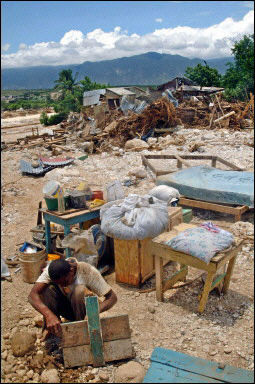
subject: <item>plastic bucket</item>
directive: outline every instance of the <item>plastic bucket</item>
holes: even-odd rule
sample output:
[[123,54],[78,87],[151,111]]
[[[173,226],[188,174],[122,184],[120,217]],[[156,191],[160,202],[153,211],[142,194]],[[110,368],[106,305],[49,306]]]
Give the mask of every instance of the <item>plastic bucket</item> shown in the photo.
[[99,190],[95,191],[92,191],[92,200],[98,199],[103,200],[103,191]]
[[45,195],[49,195],[53,197],[57,197],[60,187],[60,183],[56,181],[50,180],[50,181],[46,183],[43,187],[43,192]]
[[45,254],[44,257],[40,259],[40,258],[36,260],[26,260],[22,258],[19,258],[21,269],[22,277],[24,282],[29,283],[33,283],[37,280],[41,273],[41,269],[43,265],[45,262]]
[[70,194],[70,207],[73,208],[77,209],[82,208],[87,208],[86,201],[86,196],[84,192],[78,191],[72,191]]
[[61,256],[56,254],[48,254],[48,261],[57,260],[61,258]]
[[[53,211],[58,210],[58,200],[57,198],[49,197],[44,197],[47,207],[49,211]],[[69,196],[64,196],[65,208],[68,209],[69,207],[69,200],[70,202]]]

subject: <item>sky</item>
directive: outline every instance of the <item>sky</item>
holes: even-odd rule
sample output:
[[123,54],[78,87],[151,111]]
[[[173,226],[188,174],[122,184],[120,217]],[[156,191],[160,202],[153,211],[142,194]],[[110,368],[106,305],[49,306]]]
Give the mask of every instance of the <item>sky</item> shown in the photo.
[[190,58],[201,58],[205,59],[231,56],[231,49],[235,41],[241,39],[244,34],[254,34],[254,1],[248,1],[6,1],[2,0],[1,5],[1,46],[2,68],[9,68],[44,65],[57,65],[80,64],[86,61],[97,61],[108,60],[137,55],[149,52],[176,54]]

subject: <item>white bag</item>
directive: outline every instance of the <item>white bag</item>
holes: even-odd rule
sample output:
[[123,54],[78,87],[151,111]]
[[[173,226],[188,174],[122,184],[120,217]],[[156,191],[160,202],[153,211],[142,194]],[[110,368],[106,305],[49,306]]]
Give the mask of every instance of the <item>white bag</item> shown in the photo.
[[180,198],[180,194],[178,190],[174,188],[170,187],[166,185],[160,185],[155,187],[148,192],[148,194],[157,198],[163,201],[167,202],[167,205],[170,205],[173,200],[177,200]]
[[107,184],[106,188],[107,190],[107,202],[113,201],[124,198],[124,191],[121,183],[119,180],[115,180],[114,182]]
[[155,237],[166,230],[168,226],[168,212],[166,203],[157,199],[157,198],[147,195],[141,196],[134,194],[130,194],[128,197],[115,203],[107,204],[100,210],[101,224],[101,229],[105,235],[120,239],[127,240],[151,238]]

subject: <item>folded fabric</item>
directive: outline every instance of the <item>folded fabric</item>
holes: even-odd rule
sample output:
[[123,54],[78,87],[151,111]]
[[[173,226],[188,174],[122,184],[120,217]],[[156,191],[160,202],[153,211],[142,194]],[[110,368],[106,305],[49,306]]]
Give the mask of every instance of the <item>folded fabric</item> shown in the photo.
[[203,226],[188,229],[180,233],[175,237],[165,243],[167,245],[176,251],[183,252],[198,258],[208,264],[213,256],[217,253],[222,251],[228,248],[234,244],[234,239],[233,235],[229,232],[219,228],[218,227],[214,228],[208,223],[204,223]]

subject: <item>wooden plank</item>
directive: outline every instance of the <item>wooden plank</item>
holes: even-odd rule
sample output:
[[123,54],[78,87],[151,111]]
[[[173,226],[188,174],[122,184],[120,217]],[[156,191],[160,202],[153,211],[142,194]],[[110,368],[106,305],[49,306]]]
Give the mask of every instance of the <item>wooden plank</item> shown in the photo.
[[182,268],[174,274],[168,279],[163,282],[163,292],[174,286],[178,281],[182,281],[184,280],[186,276],[188,271],[188,267],[186,266],[185,266]]
[[226,277],[225,277],[223,286],[222,291],[225,294],[228,290],[230,283],[231,278],[233,271],[236,260],[236,256],[229,261],[229,262],[226,274]]
[[139,240],[126,240],[114,239],[114,247],[115,269],[115,274],[116,282],[133,285],[138,287],[140,285],[141,277],[140,249],[140,245]]
[[176,159],[181,163],[186,166],[189,167],[190,167],[192,166],[177,154],[175,154]]
[[173,367],[162,364],[152,361],[150,366],[143,380],[143,383],[222,383],[224,382],[215,379],[209,378],[205,378],[204,376]]
[[[67,213],[65,212],[62,216],[61,214],[61,219],[67,219],[74,218],[83,214],[92,212],[97,211],[99,211],[102,206],[98,207],[97,207],[90,210],[86,209],[81,209],[77,210],[77,208],[74,213]],[[57,211],[48,211],[48,210],[43,208],[42,211],[43,212],[44,212],[51,215],[52,216],[58,217],[60,216]]]
[[152,273],[152,272],[155,268],[155,263],[153,255],[151,255],[150,251],[151,243],[151,239],[146,239],[139,241],[140,243],[140,258],[141,278],[141,282],[145,281],[144,278],[150,274]]
[[142,155],[142,162],[145,167],[147,166],[148,167],[156,174],[157,174],[157,171],[156,170],[150,163],[144,155]]
[[216,123],[220,122],[220,121],[225,119],[235,114],[235,111],[232,111],[228,113],[223,116],[222,116],[219,118],[215,120],[214,119],[214,123]]
[[212,283],[210,290],[211,291],[220,284],[226,275],[226,273],[225,273],[218,275]]
[[228,166],[229,167],[234,170],[240,171],[244,171],[244,168],[241,168],[226,160],[219,157],[217,157],[217,160],[223,164]]
[[215,276],[215,272],[208,272],[208,273],[204,286],[199,304],[198,309],[199,313],[203,313],[208,299],[208,296],[210,292],[213,281]]
[[[126,359],[134,357],[134,354],[130,338],[124,339],[111,341],[103,343],[103,351],[105,362],[109,362],[119,360]],[[82,346],[68,347],[63,349],[64,364],[66,368],[72,368],[70,367],[89,365],[93,364],[93,356],[89,345],[80,345]]]
[[98,300],[96,296],[90,297],[85,297],[86,312],[88,319],[88,330],[90,338],[90,349],[92,353],[93,361],[93,367],[97,367],[105,365],[104,355],[103,350],[103,342],[101,332],[101,327],[99,317],[99,307]]
[[254,383],[254,372],[226,365],[224,369],[219,369],[219,363],[192,356],[178,352],[158,347],[154,349],[151,357],[151,361],[167,365],[182,370],[196,374],[204,376],[204,379],[207,380],[207,378],[213,378],[220,381],[232,383]]
[[195,200],[182,197],[180,197],[179,202],[180,205],[190,206],[193,207],[215,211],[235,215],[240,212],[240,208],[243,213],[243,206],[239,207],[235,207],[219,204],[207,202],[199,200]]
[[155,255],[155,262],[156,280],[156,300],[162,302],[163,300],[163,263],[162,259],[159,255]]
[[[104,342],[109,341],[124,339],[131,337],[131,331],[130,331],[128,315],[115,315],[117,316],[105,317],[100,320],[101,324],[102,336]],[[62,347],[72,347],[80,345],[86,345],[90,344],[89,334],[88,329],[88,323],[86,319],[81,321],[71,322],[61,324],[62,332]]]

